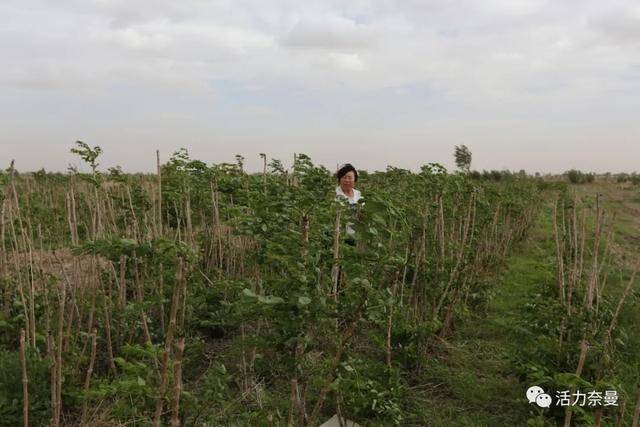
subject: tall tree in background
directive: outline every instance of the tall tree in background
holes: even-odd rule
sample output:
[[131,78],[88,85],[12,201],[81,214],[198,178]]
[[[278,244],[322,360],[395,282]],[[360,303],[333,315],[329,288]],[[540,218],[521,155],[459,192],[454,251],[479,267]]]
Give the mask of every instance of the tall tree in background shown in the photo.
[[454,155],[456,164],[459,169],[463,171],[468,172],[470,169],[472,158],[472,154],[466,145],[462,145],[458,146],[455,146],[455,150]]

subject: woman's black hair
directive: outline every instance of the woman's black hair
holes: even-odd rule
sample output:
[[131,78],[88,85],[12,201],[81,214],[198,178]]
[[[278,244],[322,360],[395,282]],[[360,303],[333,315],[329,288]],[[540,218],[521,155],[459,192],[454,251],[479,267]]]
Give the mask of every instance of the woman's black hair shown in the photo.
[[357,171],[354,166],[349,163],[340,166],[340,167],[336,173],[336,178],[337,176],[338,181],[345,175],[350,171],[354,171],[354,179],[356,183],[358,179],[358,175]]

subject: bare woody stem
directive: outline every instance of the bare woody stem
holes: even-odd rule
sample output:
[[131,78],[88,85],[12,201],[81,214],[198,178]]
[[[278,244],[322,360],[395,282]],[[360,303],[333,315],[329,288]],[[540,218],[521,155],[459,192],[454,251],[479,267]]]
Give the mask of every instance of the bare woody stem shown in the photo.
[[334,233],[333,260],[334,264],[332,270],[332,292],[336,301],[338,298],[338,286],[340,273],[339,260],[340,238],[340,220],[341,212],[340,208],[337,208],[336,215]]
[[88,369],[87,369],[84,386],[84,395],[85,399],[83,405],[81,420],[81,425],[85,425],[87,420],[88,402],[88,394],[90,383],[94,368],[96,355],[97,345],[97,332],[95,328],[94,328],[91,334],[91,356]]
[[182,391],[182,361],[185,345],[185,338],[180,338],[176,344],[176,354],[173,368],[174,378],[173,395],[172,406],[171,427],[178,427],[181,425],[179,412],[180,398]]
[[334,378],[335,371],[349,342],[355,331],[357,325],[362,316],[362,314],[364,307],[363,303],[356,312],[356,314],[348,327],[342,335],[328,373],[325,379],[324,384],[320,392],[318,400],[309,418],[309,425],[315,425],[315,421],[317,418],[323,405]]
[[638,391],[638,395],[635,407],[632,425],[632,427],[637,427],[639,426],[640,418],[640,388]]
[[22,328],[20,338],[20,362],[22,374],[23,401],[23,423],[24,427],[28,427],[29,425],[28,417],[29,409],[29,400],[28,383],[28,379],[26,361],[26,353],[25,349],[26,345],[25,340],[25,330]]
[[158,229],[158,236],[161,237],[163,233],[162,205],[162,179],[160,159],[160,154],[159,150],[156,150],[157,170],[158,195],[158,221],[157,225]]
[[615,427],[622,427],[622,423],[624,419],[624,416],[626,408],[626,401],[622,401],[619,410],[617,414],[617,418]]
[[565,295],[565,287],[563,255],[557,220],[558,208],[558,199],[556,199],[554,203],[553,216],[553,223],[555,242],[556,248],[557,270],[558,268],[557,274],[559,298],[562,305],[565,305],[566,296]]
[[[576,371],[576,376],[580,377],[581,376],[589,346],[589,345],[585,337],[581,342],[580,354],[579,356],[578,365]],[[565,410],[564,427],[570,427],[571,424],[572,412],[569,406]],[[576,390],[572,390],[572,394],[573,392]]]
[[164,400],[168,382],[167,374],[169,362],[170,351],[173,344],[173,338],[177,323],[177,314],[182,285],[184,287],[185,276],[183,260],[179,258],[179,262],[176,274],[176,279],[174,283],[171,306],[170,317],[167,333],[165,340],[165,344],[162,356],[162,361],[160,371],[160,385],[159,394],[156,405],[153,425],[156,427],[160,426]]

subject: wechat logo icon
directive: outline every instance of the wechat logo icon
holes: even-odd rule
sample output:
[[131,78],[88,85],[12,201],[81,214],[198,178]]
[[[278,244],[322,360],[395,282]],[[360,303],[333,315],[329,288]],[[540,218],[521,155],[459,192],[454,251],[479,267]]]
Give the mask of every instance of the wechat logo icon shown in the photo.
[[533,403],[537,404],[540,408],[548,408],[551,406],[552,400],[551,396],[548,394],[546,394],[542,388],[538,386],[530,386],[526,392],[526,396],[530,404]]

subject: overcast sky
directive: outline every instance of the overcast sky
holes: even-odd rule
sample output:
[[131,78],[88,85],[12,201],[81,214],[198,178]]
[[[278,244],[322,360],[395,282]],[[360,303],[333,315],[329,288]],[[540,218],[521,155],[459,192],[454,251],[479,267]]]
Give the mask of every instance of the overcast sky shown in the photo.
[[80,163],[68,152],[76,139],[104,148],[102,167],[120,165],[127,171],[149,171],[155,167],[155,149],[159,149],[165,161],[177,148],[186,147],[194,157],[209,163],[232,162],[236,153],[246,156],[248,167],[257,169],[261,152],[289,163],[295,151],[329,167],[348,161],[365,170],[383,169],[387,164],[414,169],[431,161],[453,167],[453,145],[466,144],[473,153],[473,168],[560,172],[572,168],[600,171],[640,171],[640,3],[636,1],[544,1],[522,0],[346,1],[66,0],[1,0],[0,5],[0,160],[2,169],[15,157],[18,170],[65,170],[69,163]]

